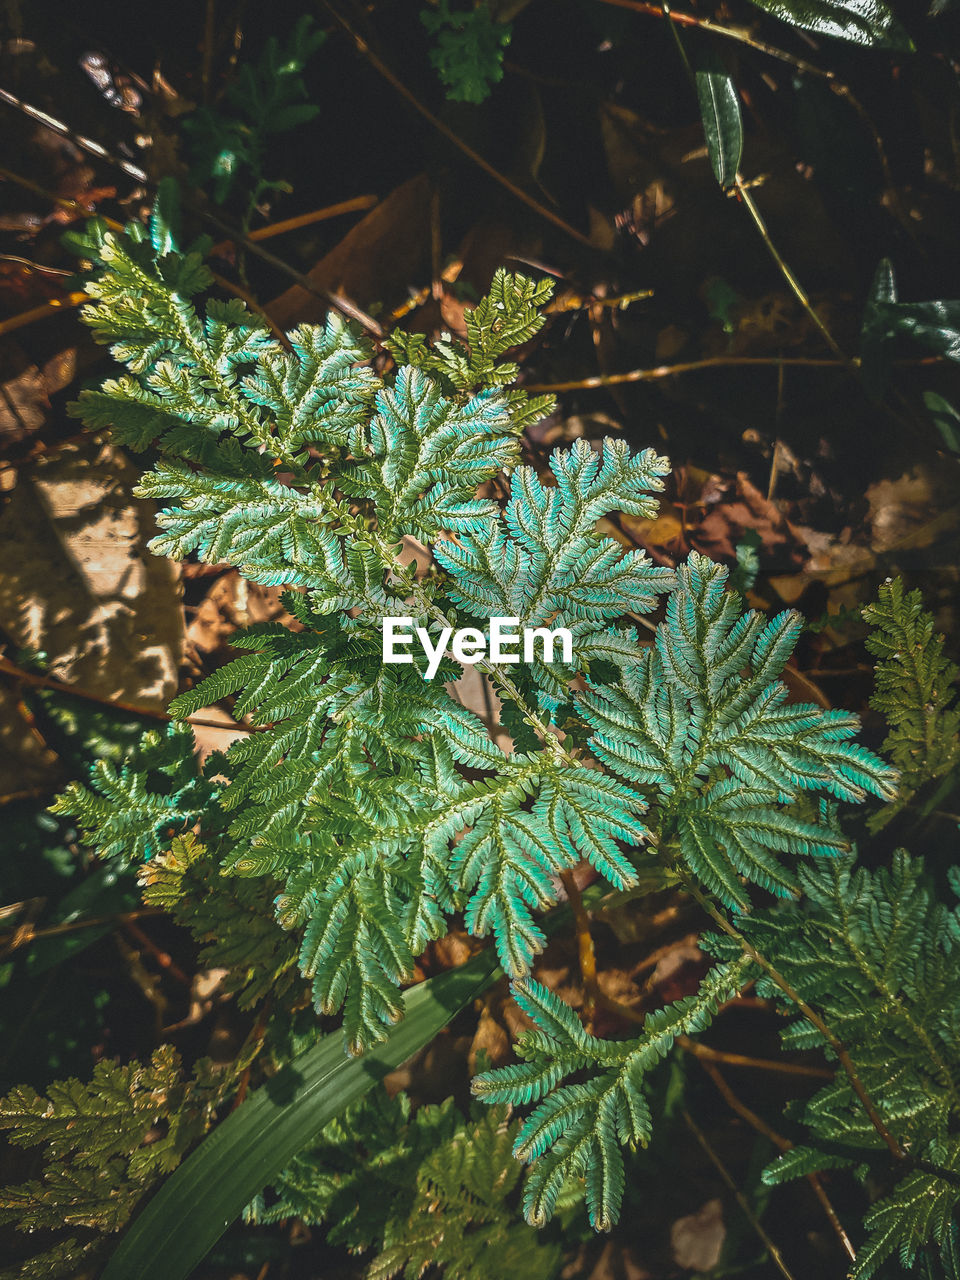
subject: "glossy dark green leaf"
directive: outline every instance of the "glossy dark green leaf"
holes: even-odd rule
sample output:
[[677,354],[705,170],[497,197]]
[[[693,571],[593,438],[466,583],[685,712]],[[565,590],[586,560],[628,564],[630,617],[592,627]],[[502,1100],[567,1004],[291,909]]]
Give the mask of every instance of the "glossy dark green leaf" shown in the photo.
[[865,309],[861,337],[861,370],[864,383],[871,395],[877,398],[882,394],[886,372],[885,346],[894,338],[907,338],[934,354],[955,362],[960,362],[960,300],[935,300],[912,303],[899,302],[891,263],[884,258],[877,269]]
[[884,0],[752,0],[758,8],[792,25],[819,35],[835,37],[866,47],[881,47],[908,51],[914,48],[912,41]]
[[725,189],[733,186],[739,167],[743,143],[742,120],[739,99],[732,80],[717,59],[710,57],[695,72],[696,89],[711,163],[718,182]]
[[406,1014],[385,1042],[361,1058],[346,1057],[342,1033],[333,1033],[299,1056],[226,1118],[167,1180],[127,1230],[103,1274],[103,1280],[185,1280],[251,1199],[330,1121],[434,1037],[446,1023],[501,973],[492,950],[479,954],[463,966],[416,986],[405,996]]
[[934,423],[947,449],[956,455],[960,455],[960,414],[954,406],[938,393],[928,390],[923,395],[924,404]]
[[903,336],[911,338],[931,352],[950,360],[960,362],[960,300],[936,300],[916,303],[890,303],[880,307],[880,319],[885,324],[890,336]]
[[884,390],[886,371],[883,356],[883,347],[888,337],[882,311],[883,307],[896,301],[897,296],[895,279],[892,264],[889,259],[883,258],[879,264],[875,273],[865,307],[861,332],[860,352],[862,380],[869,395],[877,401],[881,398]]

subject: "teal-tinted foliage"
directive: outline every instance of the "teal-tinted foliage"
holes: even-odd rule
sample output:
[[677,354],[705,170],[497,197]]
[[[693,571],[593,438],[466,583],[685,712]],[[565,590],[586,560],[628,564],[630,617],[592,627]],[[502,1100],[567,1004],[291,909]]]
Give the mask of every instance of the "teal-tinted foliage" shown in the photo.
[[[402,1014],[401,989],[428,943],[445,935],[453,912],[493,945],[533,1026],[518,1039],[519,1062],[479,1075],[474,1090],[496,1107],[536,1105],[518,1125],[503,1109],[464,1121],[447,1108],[409,1114],[404,1103],[367,1105],[358,1132],[342,1127],[294,1164],[252,1214],[331,1220],[344,1243],[378,1249],[372,1275],[416,1274],[430,1260],[483,1276],[487,1257],[548,1276],[556,1258],[503,1210],[522,1174],[504,1158],[508,1144],[531,1167],[522,1189],[526,1217],[539,1226],[579,1189],[598,1229],[616,1221],[625,1185],[624,1149],[647,1143],[653,1127],[648,1078],[681,1036],[696,1035],[749,980],[806,1014],[789,1042],[845,1052],[837,1079],[798,1116],[810,1136],[789,1167],[850,1166],[884,1183],[857,1266],[865,1279],[888,1253],[947,1246],[956,1182],[957,915],[932,901],[917,863],[901,856],[890,873],[856,871],[836,817],[841,804],[895,798],[898,773],[858,742],[855,715],[792,701],[781,678],[803,627],[799,613],[764,618],[728,589],[726,569],[695,553],[673,572],[597,533],[598,521],[619,511],[651,517],[668,462],[615,441],[554,450],[544,474],[519,464],[519,434],[552,406],[507,385],[517,373],[509,350],[538,331],[550,287],[502,271],[467,321],[468,345],[394,336],[395,373],[375,374],[368,344],[338,319],[292,331],[286,347],[239,303],[194,302],[211,281],[203,262],[108,234],[85,318],[130,373],[83,394],[73,413],[156,457],[140,488],[159,503],[157,553],[232,565],[251,581],[281,586],[290,624],[255,625],[233,637],[237,656],[171,705],[178,719],[224,699],[249,731],[191,774],[189,727],[153,736],[125,773],[105,765],[62,800],[103,855],[137,862],[148,899],[186,922],[251,1003],[274,991],[288,1017],[308,984],[316,1010],[341,1016],[352,1053],[378,1042]],[[575,1011],[530,975],[546,937],[540,916],[559,900],[559,876],[586,859],[613,890],[636,890],[651,867],[680,880],[727,929],[716,962],[693,995],[649,1013],[634,1040],[605,1040],[586,1031]],[[450,659],[427,681],[423,656],[406,666],[381,662],[381,620],[409,616],[430,632],[484,622],[493,613],[571,630],[572,662],[479,663],[515,740],[510,753],[454,695],[460,668]],[[912,663],[896,639],[879,676],[896,762],[908,773],[931,688],[947,718],[951,675],[915,598],[890,587],[875,610],[876,645],[908,634]],[[350,1142],[378,1151],[375,1178],[404,1192],[387,1213],[352,1172]],[[652,640],[630,622],[662,607]]]

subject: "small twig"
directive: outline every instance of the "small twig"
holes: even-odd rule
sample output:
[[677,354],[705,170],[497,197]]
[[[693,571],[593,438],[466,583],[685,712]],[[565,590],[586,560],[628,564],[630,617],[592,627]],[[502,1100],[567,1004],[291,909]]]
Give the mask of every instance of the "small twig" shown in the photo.
[[340,294],[314,285],[307,276],[297,270],[271,252],[265,249],[246,233],[232,227],[210,211],[183,201],[186,207],[213,226],[232,242],[241,246],[289,278],[300,287],[358,324],[378,341],[385,336],[382,327],[370,316],[349,299]]
[[30,105],[6,90],[0,88],[0,101],[69,140],[77,146],[141,182],[147,182],[148,178],[144,170],[126,160],[115,156],[100,144],[75,132],[64,122]]
[[76,273],[65,269],[53,267],[38,263],[22,256],[6,253],[0,253],[0,261],[9,261],[28,268],[23,274],[28,276],[34,273],[52,275],[69,278]]
[[676,1041],[682,1049],[701,1060],[704,1064],[711,1063],[721,1063],[732,1066],[763,1070],[769,1072],[823,1079],[831,1081],[835,1078],[835,1073],[831,1069],[802,1064],[775,1060],[754,1058],[749,1056],[719,1050],[693,1040],[686,1036],[679,1036]]
[[584,1010],[587,1022],[588,1030],[592,1030],[593,1019],[600,994],[597,979],[596,959],[590,924],[589,916],[584,906],[583,899],[572,871],[566,870],[559,874],[573,912],[577,935],[579,963],[584,989]]
[[[768,1059],[764,1059],[718,1050],[682,1035],[676,1038],[677,1045],[686,1052],[705,1062],[719,1062],[732,1066],[778,1073],[833,1080],[836,1074],[828,1069]],[[597,990],[597,1001],[604,1009],[638,1025],[644,1025],[647,1015]]]
[[[258,242],[270,238],[347,213],[369,209],[378,203],[378,196],[371,194],[356,197],[264,226],[248,232],[248,237],[251,241]],[[224,240],[214,245],[210,251],[212,255],[223,253],[234,241]]]
[[777,1267],[786,1280],[795,1280],[782,1257],[779,1249],[772,1240],[759,1220],[746,1198],[737,1186],[728,1170],[704,1134],[685,1108],[683,1114],[686,1122],[699,1143],[729,1189],[734,1195],[741,1209]]
[[61,298],[54,298],[0,322],[0,336],[77,307],[90,300],[88,295],[82,292],[73,292]]
[[[619,373],[599,375],[564,382],[524,384],[524,389],[531,393],[558,393],[577,390],[588,390],[638,382],[658,380],[681,374],[716,368],[761,367],[789,366],[815,368],[843,368],[848,364],[856,370],[860,367],[857,356],[848,361],[822,357],[776,357],[722,356],[656,366]],[[935,356],[899,359],[890,363],[899,367],[935,366],[943,363],[943,358]]]
[[[783,1153],[792,1149],[794,1144],[775,1130],[738,1098],[716,1066],[704,1061],[702,1065],[731,1109],[758,1132],[765,1136]],[[810,1172],[806,1177],[823,1209],[844,1250],[851,1261],[855,1260],[856,1253],[817,1174]]]
[[[88,701],[119,711],[153,719],[169,722],[176,718],[166,712],[110,698],[52,678],[24,670],[0,654],[0,673],[8,676],[16,681],[40,688],[44,688]],[[228,724],[197,716],[188,716],[185,721],[193,725],[248,733],[263,732],[272,727],[268,725],[248,725],[238,722]]]
[[124,912],[108,914],[55,925],[40,929],[34,929],[29,925],[22,926],[10,933],[0,937],[0,947],[7,954],[39,939],[61,935],[107,924],[123,925],[139,918],[164,914],[161,908],[148,907]]
[[742,175],[738,172],[735,178],[735,189],[740,199],[748,211],[767,249],[790,288],[820,333],[827,345],[843,366],[849,370],[856,371],[853,362],[846,357],[819,315],[813,307],[807,295],[789,266],[782,257],[773,242],[762,216]]
[[121,921],[122,926],[128,934],[152,956],[158,965],[184,986],[191,987],[192,983],[191,979],[176,963],[168,953],[164,951],[136,924],[128,919]]
[[[102,216],[74,199],[58,195],[15,172],[0,165],[0,178],[11,182],[59,207],[74,213],[78,217],[88,219],[93,217]],[[104,218],[105,223],[113,230],[123,230],[122,224]]]
[[38,799],[48,794],[53,788],[53,786],[46,787],[27,789],[6,793],[0,797],[0,807],[12,803],[27,799]]
[[360,35],[328,0],[324,0],[324,4],[334,19],[352,39],[357,50],[392,87],[441,134],[486,173],[532,210],[580,243],[590,248],[596,249],[589,238],[515,184],[466,143],[444,122],[426,107],[374,52]]
[[696,360],[632,370],[620,373],[598,375],[564,382],[526,384],[523,389],[532,393],[556,393],[577,390],[585,390],[645,381],[653,381],[681,374],[713,368],[758,366],[773,367],[784,364],[811,367],[841,367],[841,361],[830,358],[793,357],[784,359],[779,357],[712,357]]
[[[293,280],[296,284],[357,323],[378,340],[384,336],[382,328],[375,320],[349,300],[336,293],[314,286],[307,277],[275,255],[264,249],[247,235],[231,227],[210,211],[184,202],[186,207],[215,227],[232,242],[239,244]],[[122,233],[124,229],[123,224],[103,216],[72,199],[58,196],[19,174],[0,166],[0,177],[9,180],[58,206],[86,219],[100,216],[109,230]],[[248,301],[250,295],[232,283],[218,277],[218,281],[223,287]]]
[[777,382],[776,402],[774,423],[775,429],[775,434],[767,492],[767,501],[772,503],[778,480],[781,449],[780,428],[784,399],[784,389],[785,373],[782,359],[779,364]]

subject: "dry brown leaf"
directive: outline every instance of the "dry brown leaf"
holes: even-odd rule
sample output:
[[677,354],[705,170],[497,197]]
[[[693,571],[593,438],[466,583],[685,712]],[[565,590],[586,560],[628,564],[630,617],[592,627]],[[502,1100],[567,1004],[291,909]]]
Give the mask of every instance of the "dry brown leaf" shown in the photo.
[[723,1202],[718,1198],[707,1202],[695,1213],[675,1220],[671,1226],[670,1236],[673,1258],[676,1264],[685,1269],[698,1272],[710,1272],[717,1266],[726,1234],[723,1216]]
[[[434,187],[430,177],[422,173],[399,186],[350,230],[341,242],[318,262],[307,275],[314,288],[342,293],[363,308],[377,301],[390,303],[403,298],[411,285],[429,275],[431,234],[430,218]],[[325,301],[296,284],[277,298],[265,308],[273,320],[284,329],[301,323],[322,321],[327,309]]]
[[0,515],[0,551],[5,569],[0,579],[0,627],[22,648],[46,653],[51,675],[102,696],[161,708],[175,691],[182,640],[182,623],[176,567],[169,560],[151,555],[145,544],[155,532],[151,504],[131,496],[138,472],[122,453],[91,439],[66,447],[50,459],[40,459],[24,473]]

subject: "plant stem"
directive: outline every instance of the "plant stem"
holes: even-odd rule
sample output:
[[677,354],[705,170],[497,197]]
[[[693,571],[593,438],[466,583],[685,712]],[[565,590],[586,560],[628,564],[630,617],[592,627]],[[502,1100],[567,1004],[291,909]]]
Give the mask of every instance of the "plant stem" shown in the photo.
[[[777,1132],[738,1098],[716,1066],[706,1060],[701,1064],[731,1109],[758,1132],[765,1136],[783,1153],[792,1149],[794,1144]],[[816,1173],[808,1173],[806,1177],[823,1209],[845,1252],[851,1261],[855,1261],[856,1253],[843,1226]]]
[[127,925],[131,922],[140,918],[164,914],[162,908],[147,907],[128,911],[86,918],[38,929],[25,925],[0,938],[0,947],[6,955],[36,940],[100,926],[106,924]]
[[[262,226],[248,232],[248,239],[256,243],[328,219],[351,212],[368,210],[378,203],[378,196],[371,194],[355,197],[299,215]],[[227,239],[219,242],[211,248],[210,253],[214,256],[225,251],[234,241]]]
[[821,334],[830,349],[845,368],[856,375],[856,367],[840,348],[819,315],[813,307],[807,295],[789,266],[781,256],[771,238],[763,218],[739,171],[734,180],[735,189],[755,224],[770,254],[787,283]]
[[552,383],[524,384],[524,390],[530,393],[556,393],[575,390],[585,390],[638,382],[658,380],[680,374],[714,368],[735,367],[773,367],[785,365],[834,368],[842,367],[844,361],[831,358],[791,357],[785,359],[778,357],[720,356],[626,371],[621,373],[598,375],[581,379]]
[[596,249],[589,238],[568,223],[561,217],[526,193],[459,137],[449,126],[426,107],[374,52],[360,35],[328,0],[324,0],[324,4],[334,19],[352,39],[357,50],[392,87],[441,134],[486,173],[541,217],[555,225],[566,234],[588,248]]
[[824,1020],[799,994],[783,976],[716,907],[706,896],[692,878],[680,872],[685,888],[724,933],[739,944],[746,955],[766,973],[831,1047],[875,1130],[882,1139],[896,1161],[943,1179],[953,1185],[960,1186],[960,1173],[912,1156],[907,1152],[886,1126],[875,1103],[867,1091],[845,1046]]
[[[39,688],[43,688],[98,704],[117,711],[167,722],[174,721],[174,717],[165,712],[97,694],[56,679],[27,671],[17,666],[4,656],[0,655],[0,674],[6,675],[18,682]],[[194,725],[248,733],[264,732],[273,727],[268,725],[247,725],[238,722],[230,725],[202,717],[191,716],[186,718],[186,722]]]
[[576,926],[580,970],[584,988],[584,1010],[587,1021],[587,1029],[592,1032],[595,1011],[599,995],[597,977],[596,958],[588,914],[584,906],[583,899],[572,870],[560,872],[560,877],[572,909]]
[[724,1164],[688,1111],[684,1108],[683,1115],[688,1126],[729,1189],[734,1195],[741,1209],[785,1280],[795,1280],[782,1257],[779,1249],[772,1240],[757,1217],[746,1198],[735,1182]]

